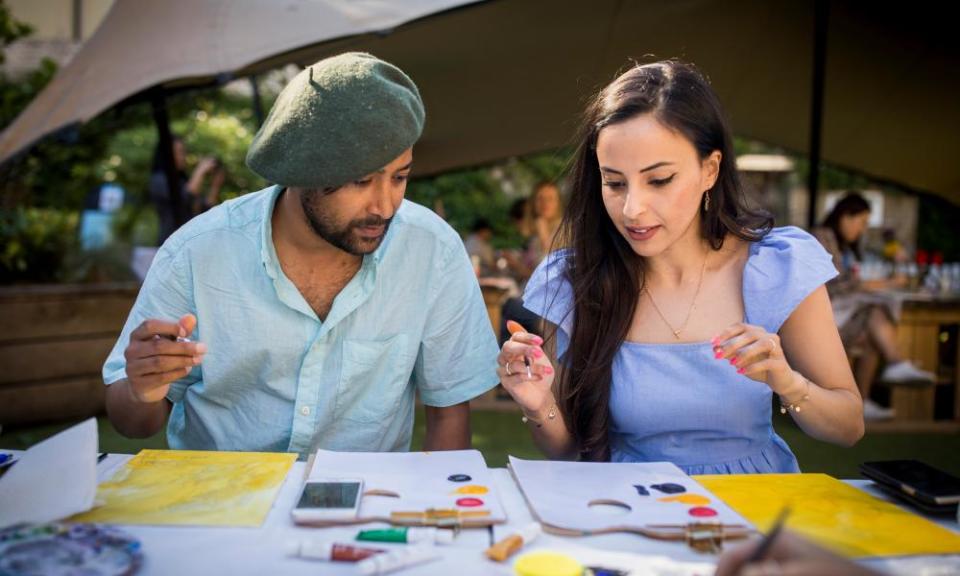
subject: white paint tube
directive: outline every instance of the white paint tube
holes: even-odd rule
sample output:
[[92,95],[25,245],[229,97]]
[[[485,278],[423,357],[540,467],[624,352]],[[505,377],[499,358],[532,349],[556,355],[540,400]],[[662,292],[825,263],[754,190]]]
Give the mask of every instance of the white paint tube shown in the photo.
[[391,550],[385,553],[375,555],[363,560],[357,564],[360,574],[367,576],[378,574],[386,574],[404,568],[440,559],[441,555],[433,546],[421,545],[415,545],[407,547]]

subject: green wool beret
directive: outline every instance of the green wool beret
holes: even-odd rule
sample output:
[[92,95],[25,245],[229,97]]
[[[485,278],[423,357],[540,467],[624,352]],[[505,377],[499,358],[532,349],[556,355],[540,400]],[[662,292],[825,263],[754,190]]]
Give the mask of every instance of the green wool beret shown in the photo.
[[417,87],[409,77],[398,68],[369,54],[353,52],[324,59],[300,72],[280,93],[265,122],[255,136],[246,156],[247,166],[266,180],[283,186],[309,188],[337,187],[383,168],[419,139],[424,125],[425,112]]

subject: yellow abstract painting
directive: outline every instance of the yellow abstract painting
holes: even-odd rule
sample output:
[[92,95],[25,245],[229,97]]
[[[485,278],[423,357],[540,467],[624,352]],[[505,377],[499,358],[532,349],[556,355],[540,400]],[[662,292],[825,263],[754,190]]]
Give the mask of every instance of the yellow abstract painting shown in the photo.
[[124,524],[232,526],[260,526],[265,519],[292,463],[296,460],[296,454],[162,450],[143,450],[123,466],[110,480],[99,485],[96,498],[97,505],[91,511],[72,517],[70,521]]
[[790,513],[786,523],[787,527],[843,555],[853,558],[887,556],[960,553],[960,535],[825,474],[757,474],[753,475],[706,475],[693,477],[701,484],[764,532],[768,531],[782,508],[789,505]]

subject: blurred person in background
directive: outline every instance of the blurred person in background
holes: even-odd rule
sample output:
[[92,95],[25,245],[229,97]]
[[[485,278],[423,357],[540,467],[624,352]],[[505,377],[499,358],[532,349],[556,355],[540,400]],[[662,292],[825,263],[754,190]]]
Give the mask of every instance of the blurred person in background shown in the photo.
[[[176,188],[179,193],[179,203],[185,221],[219,203],[219,193],[225,179],[226,173],[218,159],[210,156],[201,159],[188,177],[187,172],[187,150],[181,137],[173,137],[173,161],[178,180]],[[154,155],[148,187],[149,196],[157,211],[159,222],[158,245],[162,244],[178,227],[174,210],[174,201],[171,197],[166,173],[164,169],[162,151],[158,142]],[[205,181],[209,177],[208,188],[204,191]]]
[[489,276],[497,273],[497,259],[495,251],[490,243],[493,236],[493,229],[488,219],[480,217],[475,220],[470,233],[464,241],[464,246],[474,265],[475,271],[478,276]]
[[[516,276],[522,276],[522,282],[518,282],[520,292],[534,270],[551,250],[558,248],[555,244],[555,238],[563,217],[563,204],[559,188],[553,181],[543,180],[536,184],[530,197],[524,204],[525,214],[523,222],[516,221],[521,234],[525,239],[525,252],[522,257],[507,258],[507,263]],[[542,318],[524,307],[520,296],[515,296],[506,300],[502,308],[499,340],[501,344],[510,337],[506,324],[507,320],[517,321],[528,331],[532,332],[538,329]],[[519,206],[519,200],[511,209],[511,217],[516,218],[515,212]]]
[[559,189],[553,181],[540,181],[535,187],[528,205],[530,222],[527,234],[530,238],[529,249],[529,255],[534,265],[539,264],[547,253],[556,248],[553,244],[563,216],[563,206]]
[[531,238],[528,233],[527,210],[528,198],[519,198],[511,206],[509,213],[509,218],[515,229],[522,239],[520,246],[516,248],[500,250],[500,255],[505,261],[508,272],[517,282],[521,290],[538,262],[530,259],[530,250]]
[[930,372],[919,369],[904,357],[897,344],[896,327],[899,315],[899,303],[881,292],[898,286],[895,281],[881,279],[866,281],[861,280],[859,271],[863,256],[861,241],[868,225],[870,205],[864,197],[855,193],[849,193],[840,199],[823,222],[813,233],[831,256],[839,275],[827,284],[835,320],[847,353],[855,358],[854,375],[864,401],[864,418],[868,420],[891,418],[894,414],[892,409],[883,407],[869,398],[881,361],[885,364],[879,380],[892,384],[930,385],[936,377]]

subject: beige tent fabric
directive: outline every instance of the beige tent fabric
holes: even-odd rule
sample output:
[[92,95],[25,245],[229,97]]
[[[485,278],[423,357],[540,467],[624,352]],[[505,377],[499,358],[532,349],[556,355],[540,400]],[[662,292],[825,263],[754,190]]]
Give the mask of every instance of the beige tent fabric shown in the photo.
[[420,17],[468,3],[463,0],[269,0],[117,0],[99,28],[73,59],[15,121],[0,136],[0,162],[59,128],[88,120],[126,98],[158,84],[202,83],[221,73],[227,73],[296,48],[340,37],[390,29]]
[[[484,2],[394,2],[234,0],[120,0],[103,27],[64,72],[73,78],[65,91],[55,78],[55,95],[43,94],[0,139],[0,161],[45,133],[73,120],[88,118],[124,98],[157,82],[201,82],[219,70],[241,75],[263,71],[292,61],[303,65],[344,50],[367,50],[403,68],[419,86],[427,108],[427,128],[415,151],[418,174],[482,163],[571,143],[585,99],[633,59],[680,57],[696,63],[710,78],[730,114],[734,132],[804,154],[808,147],[814,23],[812,1],[770,2],[766,0],[495,0]],[[822,154],[825,161],[960,201],[960,105],[960,49],[944,7],[927,0],[910,4],[844,2],[830,1]],[[391,33],[363,34],[393,26]]]

